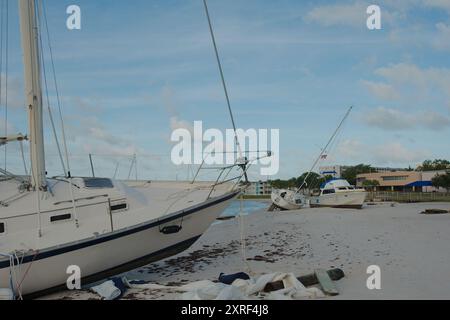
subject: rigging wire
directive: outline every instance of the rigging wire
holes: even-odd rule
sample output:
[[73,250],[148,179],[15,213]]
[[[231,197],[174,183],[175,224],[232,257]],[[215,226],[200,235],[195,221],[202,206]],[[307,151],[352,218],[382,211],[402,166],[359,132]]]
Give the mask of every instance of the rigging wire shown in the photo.
[[[6,23],[5,30],[5,117],[4,121],[5,121],[4,127],[5,133],[5,137],[9,136],[8,135],[8,88],[9,56],[9,0],[6,0],[6,18],[5,25]],[[5,144],[4,155],[4,169],[7,170],[7,144]]]
[[[61,100],[60,98],[56,75],[55,65],[54,63],[53,52],[51,44],[50,32],[49,31],[45,4],[44,0],[40,0],[37,5],[39,10],[37,10],[39,17],[42,13],[44,19],[48,45],[50,56],[54,82],[57,100],[59,114],[61,126],[64,150],[65,154],[67,171],[66,176],[70,184],[69,189],[72,202],[72,206],[74,217],[76,227],[79,228],[79,222],[76,204],[73,189],[73,183],[70,169],[70,165],[68,152],[67,145],[64,122],[62,114]],[[41,20],[41,17],[38,18]],[[43,50],[43,48],[40,49]]]
[[[235,142],[238,149],[240,159],[245,161],[240,167],[243,171],[243,174],[245,178],[245,182],[249,183],[247,171],[248,160],[244,156],[239,142],[239,138],[237,133],[237,129],[233,113],[226,83],[222,66],[217,46],[213,28],[211,20],[207,3],[207,0],[203,0],[203,2],[211,36],[216,58],[227,103],[229,113],[233,127],[234,132],[235,136]],[[239,218],[240,239],[241,247],[241,256],[250,274],[251,269],[247,261],[246,256],[246,252],[245,223],[245,218],[242,214],[242,201],[241,204]]]
[[70,166],[66,135],[64,121],[62,113],[62,106],[60,97],[58,84],[56,74],[56,70],[54,61],[53,52],[48,24],[47,15],[47,11],[45,3],[45,0],[41,0],[41,4],[43,13],[43,17],[44,19],[48,45],[50,56],[54,83],[56,94],[58,108],[61,126],[62,138],[66,161],[67,174],[66,178],[71,178],[71,170]]
[[[1,1],[0,10],[0,106],[2,105],[3,93],[3,46],[4,40],[3,42],[4,36],[3,38],[4,33],[4,29],[3,25],[4,19],[4,14],[5,10],[4,8],[5,4],[4,0]],[[6,164],[5,162],[5,166],[6,168]]]
[[25,158],[24,150],[23,145],[23,141],[20,141],[19,144],[21,150],[21,154],[24,167],[25,176],[28,176],[28,171]]
[[297,189],[295,193],[297,193],[307,184],[307,180],[318,163],[326,153],[326,151],[332,143],[336,137],[343,125],[353,109],[353,106],[349,108],[344,117],[341,121],[339,125],[336,129],[333,134],[328,141],[326,145],[322,151],[319,156],[313,164],[310,170],[304,179],[303,183]]
[[[346,122],[342,125],[341,129],[330,146],[328,150],[328,154],[334,154],[338,152],[342,142],[344,138],[344,132],[346,131],[346,127],[348,122]],[[336,162],[336,159],[334,159],[335,161],[333,162]],[[328,157],[327,160],[330,160]]]
[[228,91],[225,79],[221,61],[212,24],[207,3],[207,0],[203,0],[206,15],[208,22],[211,37],[219,70],[224,91],[228,108],[229,113],[235,135],[235,142],[238,149],[240,159],[245,161],[242,167],[244,174],[246,182],[248,182],[248,178],[247,173],[245,169],[247,162],[244,158],[243,152],[238,138],[237,129],[232,109]]
[[[47,80],[46,66],[45,62],[43,42],[41,32],[39,32],[38,36],[41,50],[42,54],[40,55],[43,74],[43,78],[44,82],[46,97],[47,107],[49,116],[56,145],[64,174],[67,178],[67,173],[62,154],[58,137],[54,120],[53,115],[52,109],[50,103],[49,90]],[[38,19],[38,24],[41,28],[42,24],[42,6],[39,6],[39,10],[37,15]]]

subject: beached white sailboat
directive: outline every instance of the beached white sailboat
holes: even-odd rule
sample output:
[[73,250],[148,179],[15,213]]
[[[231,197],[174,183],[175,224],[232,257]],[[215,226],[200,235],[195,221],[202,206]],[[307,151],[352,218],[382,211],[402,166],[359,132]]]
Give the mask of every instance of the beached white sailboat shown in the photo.
[[273,205],[282,210],[295,210],[300,209],[305,205],[304,197],[299,193],[293,190],[285,189],[274,189],[271,194],[271,198]]
[[25,84],[29,122],[29,137],[20,135],[0,138],[2,144],[26,138],[30,141],[31,166],[31,177],[18,177],[3,170],[0,179],[0,288],[11,288],[17,296],[39,293],[64,286],[68,277],[67,270],[70,265],[80,267],[83,284],[94,280],[173,255],[187,248],[198,239],[240,192],[237,181],[230,179],[213,183],[199,182],[148,182],[130,187],[121,182],[103,178],[81,178],[67,177],[50,179],[46,178],[43,129],[40,53],[38,38],[37,4],[34,0],[19,0],[22,42],[24,54]]
[[305,177],[302,184],[296,190],[280,189],[273,189],[271,199],[274,206],[282,210],[296,210],[306,206],[315,207],[323,206],[330,207],[338,207],[361,208],[366,198],[367,194],[364,189],[357,189],[349,184],[346,180],[340,179],[335,179],[328,181],[321,187],[318,195],[314,196],[300,193],[304,186],[307,186],[307,180],[321,159],[327,159],[327,150],[337,135],[343,124],[348,117],[353,108],[351,106],[333,134]]

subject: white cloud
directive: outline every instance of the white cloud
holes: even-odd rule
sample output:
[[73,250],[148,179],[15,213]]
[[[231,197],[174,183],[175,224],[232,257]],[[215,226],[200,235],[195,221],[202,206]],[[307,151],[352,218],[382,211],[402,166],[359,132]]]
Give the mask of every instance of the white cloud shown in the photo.
[[[367,20],[369,16],[367,13],[367,9],[372,3],[365,1],[356,1],[352,4],[336,4],[319,6],[314,8],[308,12],[305,18],[305,21],[319,24],[327,27],[334,26],[345,26],[356,27],[366,29],[367,27]],[[405,5],[400,5],[387,1],[384,3],[380,3],[382,20],[382,24],[392,24],[395,19],[399,19],[405,16],[404,9],[405,11]],[[386,7],[391,8],[388,11]]]
[[373,158],[376,160],[378,165],[405,165],[414,164],[422,161],[428,157],[429,153],[424,150],[412,150],[407,148],[399,142],[390,142],[385,144],[376,146],[371,149]]
[[89,128],[88,129],[88,135],[92,138],[112,145],[115,144],[123,144],[124,140],[117,137],[116,137],[109,132],[102,128],[98,127],[91,127]]
[[432,111],[428,111],[418,116],[417,121],[427,128],[438,131],[442,129],[447,128],[450,126],[450,120],[449,118],[445,116]]
[[415,119],[409,115],[403,113],[399,111],[382,107],[380,107],[370,112],[364,116],[364,119],[367,124],[371,126],[376,127],[387,130],[399,130],[410,129],[415,126]]
[[424,0],[424,4],[425,6],[434,8],[446,10],[450,12],[450,1],[446,0]]
[[399,94],[392,85],[391,85],[384,83],[379,83],[368,81],[363,81],[363,84],[368,88],[371,93],[378,97],[382,99],[389,100],[396,100],[400,98]]
[[312,22],[320,24],[324,26],[342,25],[356,27],[366,27],[366,22],[367,16],[366,11],[368,5],[358,2],[353,3],[355,4],[345,5],[340,4],[320,6],[316,7],[309,12],[308,13],[305,19],[308,22]]
[[110,129],[101,124],[98,118],[94,116],[81,115],[68,117],[66,124],[67,137],[70,141],[68,145],[70,152],[76,155],[82,153],[88,153],[112,155],[123,156],[127,156],[142,152],[135,144],[133,140],[127,138],[123,135],[114,134]]
[[339,156],[349,161],[349,160],[355,163],[367,163],[376,166],[404,166],[413,165],[422,161],[431,155],[428,151],[420,149],[409,149],[399,142],[395,141],[389,141],[385,143],[374,143],[364,144],[360,141],[356,139],[348,139],[341,142],[337,149]]
[[368,125],[386,130],[397,131],[419,128],[423,128],[438,131],[443,130],[450,127],[450,119],[447,117],[430,110],[424,112],[416,113],[403,112],[393,109],[380,107],[364,115],[364,120]]
[[[17,128],[10,122],[5,122],[5,118],[1,116],[0,117],[0,136],[4,136],[4,135],[7,130],[9,136],[10,135],[17,134],[19,133]],[[22,133],[25,134],[27,133]]]
[[340,156],[348,157],[349,158],[358,159],[363,151],[363,147],[360,141],[359,140],[351,139],[346,139],[339,144],[337,148],[337,151]]
[[383,67],[375,70],[375,75],[385,78],[382,83],[367,81],[361,82],[376,96],[388,100],[394,98],[401,101],[403,105],[407,105],[412,108],[417,107],[417,103],[424,104],[429,106],[449,108],[450,98],[450,68],[437,68],[435,67],[423,68],[411,63],[399,63]]
[[450,94],[449,87],[450,89],[450,69],[444,68],[429,68],[423,69],[413,64],[404,63],[400,63],[387,67],[379,68],[374,72],[378,75],[382,76],[388,80],[398,84],[405,84],[412,85],[423,88],[429,88],[435,86],[437,86],[448,94]]
[[193,125],[189,122],[185,120],[180,119],[179,113],[175,104],[175,95],[173,91],[170,87],[166,85],[162,91],[162,102],[165,109],[170,117],[170,128],[173,132],[178,129],[184,129],[188,130],[193,137],[194,131]]
[[190,122],[183,120],[177,118],[179,117],[171,117],[170,120],[170,126],[171,130],[184,129],[188,130],[193,136],[194,130],[193,126]]
[[[8,107],[17,108],[25,108],[25,101],[23,85],[22,81],[18,78],[10,75],[8,77]],[[6,76],[3,72],[1,75],[2,91],[2,107],[5,102],[5,92]]]
[[434,47],[441,50],[450,50],[450,26],[446,24],[441,22],[441,23],[436,24],[437,33],[434,38],[433,43]]

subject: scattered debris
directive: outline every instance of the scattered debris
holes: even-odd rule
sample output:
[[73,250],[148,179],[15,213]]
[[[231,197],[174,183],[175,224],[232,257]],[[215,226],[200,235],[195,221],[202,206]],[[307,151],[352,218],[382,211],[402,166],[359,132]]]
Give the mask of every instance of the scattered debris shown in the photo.
[[235,216],[221,216],[223,217],[219,217],[215,220],[223,221],[235,219]]
[[[265,299],[273,300],[300,299],[312,299],[325,297],[324,293],[319,289],[314,287],[307,288],[291,273],[276,272],[274,273],[262,275],[256,278],[251,278],[247,280],[241,279],[235,279],[232,284],[217,283],[209,280],[203,280],[186,284],[178,287],[163,286],[149,283],[142,285],[132,285],[132,288],[144,290],[151,290],[156,291],[161,290],[165,291],[170,290],[176,292],[182,292],[181,300],[222,300]],[[277,290],[268,294],[264,290],[270,282],[282,282],[282,290]]]
[[14,300],[14,294],[12,290],[8,288],[4,288],[6,289],[0,289],[0,300]]
[[232,274],[230,275],[226,275],[223,273],[221,273],[218,280],[219,280],[219,282],[229,285],[231,285],[235,280],[240,279],[245,280],[249,280],[250,278],[251,277],[247,274],[243,272],[239,272],[239,273]]
[[106,300],[114,300],[119,299],[123,296],[126,291],[130,286],[129,282],[124,278],[114,277],[107,281],[95,286],[88,289],[97,294],[101,297]]
[[318,279],[324,293],[331,296],[335,296],[339,294],[339,292],[336,287],[333,281],[325,270],[321,269],[318,269],[314,271],[317,278]]
[[449,210],[437,209],[427,209],[424,211],[420,213],[423,214],[446,214],[450,213],[450,211]]
[[247,261],[259,261],[271,263],[275,263],[276,261],[276,260],[265,257],[258,255],[252,258],[247,258]]
[[[307,275],[296,278],[306,287],[312,286],[320,283],[316,273],[315,273]],[[329,270],[326,272],[331,280],[336,281],[337,281],[345,277],[343,270],[336,268],[338,269],[333,269]],[[284,288],[284,285],[282,281],[280,281],[276,282],[268,283],[264,289],[264,292],[270,292],[279,290]]]
[[106,300],[115,300],[119,298],[121,294],[121,290],[117,288],[112,280],[109,280],[91,288],[89,289],[93,292],[97,294],[101,297]]

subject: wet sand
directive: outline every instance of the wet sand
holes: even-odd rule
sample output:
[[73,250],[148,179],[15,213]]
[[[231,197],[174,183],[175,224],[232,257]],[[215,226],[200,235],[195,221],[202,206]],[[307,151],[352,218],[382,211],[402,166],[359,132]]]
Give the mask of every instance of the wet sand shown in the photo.
[[[347,274],[345,278],[336,283],[341,295],[329,299],[450,299],[450,284],[447,280],[450,270],[450,214],[434,215],[424,215],[419,213],[428,208],[450,209],[450,203],[390,204],[386,203],[365,207],[361,210],[321,208],[284,212],[267,212],[263,210],[244,217],[246,245],[246,263],[242,257],[238,219],[228,220],[214,225],[188,250],[178,255],[127,273],[127,278],[144,280],[163,285],[176,286],[199,280],[216,280],[221,272],[229,274],[244,271],[249,267],[253,276],[276,272],[291,272],[298,276],[313,272],[317,268],[341,268]],[[178,299],[180,294],[172,290],[133,290],[127,292],[123,299]],[[381,269],[381,290],[369,290],[366,285],[367,269],[371,265],[378,265]],[[60,292],[45,299],[99,299],[96,295],[86,292]]]

